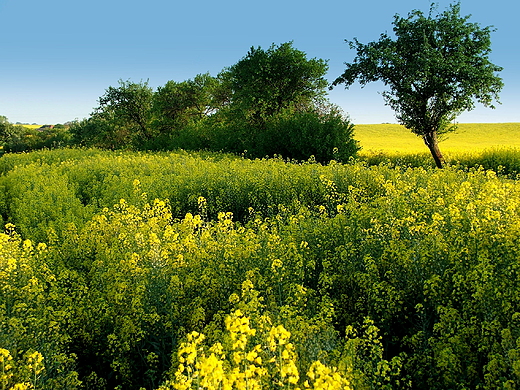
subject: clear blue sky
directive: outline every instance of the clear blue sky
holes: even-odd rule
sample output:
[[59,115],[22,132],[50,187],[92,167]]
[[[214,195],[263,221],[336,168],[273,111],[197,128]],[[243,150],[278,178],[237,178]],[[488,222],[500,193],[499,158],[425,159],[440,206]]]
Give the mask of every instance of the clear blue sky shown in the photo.
[[[427,13],[432,0],[335,1],[267,0],[251,2],[242,0],[199,1],[155,0],[136,1],[126,0],[0,0],[0,113],[13,122],[52,124],[88,117],[107,87],[117,85],[119,79],[136,81],[147,80],[154,89],[170,80],[183,81],[205,71],[215,75],[225,67],[235,64],[253,46],[269,47],[272,43],[294,42],[294,47],[307,53],[308,57],[329,59],[328,81],[332,81],[344,71],[343,63],[352,61],[354,54],[343,40],[356,37],[364,43],[378,39],[381,32],[391,32],[393,16],[397,13],[405,17],[412,9],[419,9]],[[473,111],[459,116],[459,122],[520,122],[520,42],[518,30],[520,10],[520,2],[511,0],[462,0],[462,15],[472,14],[470,21],[486,26],[493,25],[497,30],[492,36],[492,62],[505,68],[501,73],[505,86],[501,94],[502,105],[493,110],[479,106]],[[355,123],[396,122],[393,113],[385,104],[379,92],[384,90],[383,84],[375,83],[362,89],[357,84],[346,90],[340,85],[329,94],[330,101],[341,106]],[[452,1],[438,0],[439,11],[444,10]]]

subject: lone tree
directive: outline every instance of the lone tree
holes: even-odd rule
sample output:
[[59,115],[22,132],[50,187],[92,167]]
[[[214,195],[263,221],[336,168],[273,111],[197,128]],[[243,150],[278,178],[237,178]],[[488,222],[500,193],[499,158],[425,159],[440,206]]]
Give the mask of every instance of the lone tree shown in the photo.
[[398,122],[422,138],[429,149],[438,168],[442,168],[444,160],[438,146],[438,135],[457,129],[452,121],[462,112],[472,110],[476,101],[487,107],[494,108],[493,101],[498,102],[498,94],[503,86],[502,79],[496,74],[503,69],[491,63],[488,57],[491,44],[490,33],[495,30],[490,27],[482,28],[479,24],[467,22],[470,16],[460,17],[460,3],[454,3],[444,12],[433,18],[434,4],[432,4],[428,17],[418,10],[412,11],[406,18],[395,15],[393,23],[394,27],[395,39],[383,33],[377,42],[362,44],[356,39],[346,42],[357,51],[357,55],[352,63],[347,63],[345,72],[333,82],[333,86],[343,83],[347,88],[357,80],[363,86],[370,82],[381,80],[390,90],[382,93],[386,103],[395,111]]

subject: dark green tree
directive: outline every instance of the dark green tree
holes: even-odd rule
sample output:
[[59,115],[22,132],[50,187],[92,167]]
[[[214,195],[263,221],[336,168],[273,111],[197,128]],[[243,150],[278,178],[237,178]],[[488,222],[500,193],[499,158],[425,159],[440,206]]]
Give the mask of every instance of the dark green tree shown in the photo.
[[72,136],[72,143],[77,145],[88,146],[111,149],[117,149],[123,147],[127,147],[131,146],[132,142],[131,134],[126,127],[116,125],[114,120],[106,114],[102,116],[93,114],[91,117],[81,120],[73,121],[70,126],[70,132]]
[[278,114],[267,122],[266,136],[262,145],[263,149],[261,155],[281,155],[286,158],[297,160],[306,160],[313,156],[315,161],[322,163],[328,163],[332,160],[346,162],[359,151],[358,142],[353,139],[354,126],[338,107],[330,104],[302,111],[287,109]]
[[416,135],[421,136],[439,168],[443,166],[444,160],[438,145],[439,135],[457,129],[453,122],[460,113],[474,109],[475,101],[493,109],[493,101],[498,101],[498,95],[503,86],[502,79],[496,74],[503,69],[491,63],[488,56],[491,50],[490,34],[494,30],[490,27],[482,27],[478,24],[468,22],[470,16],[460,17],[460,3],[454,3],[445,12],[432,16],[436,8],[432,5],[428,16],[417,10],[412,11],[407,17],[395,16],[393,20],[395,39],[384,33],[378,41],[365,44],[359,42],[355,37],[353,41],[347,41],[352,49],[358,52],[352,63],[347,63],[345,72],[333,82],[333,86],[344,83],[348,89],[357,79],[362,86],[374,81],[381,81],[390,89],[382,93],[385,101],[396,113],[397,120]]
[[292,47],[292,41],[278,46],[273,44],[268,50],[252,47],[246,56],[237,63],[221,72],[219,77],[227,87],[230,94],[231,106],[234,111],[244,115],[248,122],[257,127],[263,128],[266,119],[278,113],[292,105],[307,108],[326,94],[327,81],[323,78],[328,68],[327,62],[319,58],[307,59],[306,54]]
[[13,126],[8,120],[8,118],[0,115],[0,142],[3,146],[5,144],[11,135]]
[[99,105],[91,116],[94,122],[104,125],[99,127],[100,131],[109,132],[100,138],[108,140],[123,142],[120,146],[135,146],[147,141],[153,137],[153,133],[150,125],[152,117],[152,102],[153,92],[146,82],[135,83],[133,82],[120,80],[118,88],[110,86],[99,100]]
[[178,131],[192,123],[200,121],[216,111],[221,104],[215,96],[215,92],[218,87],[219,80],[208,73],[196,75],[194,79],[190,79],[182,82],[168,81],[163,87],[159,87],[153,97],[153,106],[155,115],[154,126],[162,132],[167,132]]
[[4,116],[0,116],[0,144],[2,153],[9,152],[19,152],[40,149],[44,147],[50,147],[54,146],[52,142],[46,143],[45,141],[49,140],[48,134],[37,130],[27,128],[19,124],[13,124],[9,122],[8,118]]
[[[216,93],[222,103],[218,114],[212,117],[210,123],[218,141],[216,148],[233,152],[245,152],[252,157],[262,157],[277,154],[289,158],[306,159],[313,155],[322,162],[327,162],[336,157],[354,154],[357,149],[354,142],[351,146],[352,125],[336,108],[332,109],[326,98],[327,82],[324,76],[328,68],[327,61],[314,58],[308,59],[306,53],[296,49],[289,42],[278,45],[272,45],[266,50],[252,47],[247,55],[235,64],[221,72],[218,77],[221,82]],[[334,154],[338,149],[343,152]]]

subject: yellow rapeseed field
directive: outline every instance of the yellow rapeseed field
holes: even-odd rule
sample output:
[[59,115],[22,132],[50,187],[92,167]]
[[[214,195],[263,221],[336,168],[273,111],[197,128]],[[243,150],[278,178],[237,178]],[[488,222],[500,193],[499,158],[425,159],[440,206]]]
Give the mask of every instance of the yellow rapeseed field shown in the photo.
[[[481,151],[485,149],[507,147],[515,147],[520,148],[520,123],[469,123],[467,124],[459,124],[456,132],[450,133],[441,138],[440,147],[443,152]],[[417,153],[428,151],[421,138],[413,134],[409,130],[398,124],[362,124],[355,127],[355,137],[360,143],[364,152],[372,151]]]
[[[292,163],[279,159],[252,160],[223,154],[177,152],[153,153],[71,148],[7,154],[0,158],[0,252],[0,389],[80,390],[84,388],[264,390],[353,389],[517,389],[520,382],[520,235],[520,148],[504,148],[497,153],[469,151],[470,156],[438,170],[410,157],[413,153],[383,152],[381,165],[355,160],[347,164]],[[480,139],[499,140],[498,131],[491,136],[482,129]],[[401,153],[395,160],[385,156]]]

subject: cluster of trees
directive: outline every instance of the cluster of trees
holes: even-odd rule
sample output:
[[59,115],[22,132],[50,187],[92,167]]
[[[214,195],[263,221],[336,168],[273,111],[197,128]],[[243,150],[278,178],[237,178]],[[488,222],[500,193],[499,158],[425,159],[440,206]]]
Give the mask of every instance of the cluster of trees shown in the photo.
[[[214,78],[206,74],[181,83],[169,82],[154,94],[146,83],[120,82],[119,88],[108,88],[92,118],[77,127],[76,133],[82,141],[99,142],[96,138],[105,136],[101,142],[125,143],[149,146],[159,140],[159,145],[192,146],[236,152],[248,151],[252,157],[277,154],[299,159],[314,155],[318,161],[342,160],[354,154],[358,147],[352,139],[353,127],[325,97],[327,64],[324,60],[307,59],[304,53],[287,43],[265,50],[252,48],[246,57]],[[406,17],[396,15],[393,22],[395,38],[383,33],[378,41],[363,44],[356,39],[347,42],[357,54],[352,63],[346,63],[346,70],[333,82],[331,88],[342,83],[348,88],[358,80],[362,86],[373,81],[381,81],[390,89],[383,92],[384,101],[395,111],[398,122],[423,139],[438,168],[445,162],[438,146],[439,136],[456,129],[454,121],[460,113],[474,109],[475,101],[492,108],[504,84],[498,74],[503,69],[490,61],[492,28],[468,22],[469,16],[460,16],[460,3],[454,3],[444,12],[434,15],[435,5],[430,8],[429,15],[415,9]],[[90,138],[91,131],[101,125],[106,126],[104,131]]]
[[327,162],[333,159],[345,161],[359,149],[352,137],[354,127],[339,108],[329,103],[325,96],[328,84],[324,76],[328,67],[324,60],[307,58],[305,53],[294,48],[290,42],[279,45],[273,45],[266,50],[260,48],[251,48],[247,55],[234,65],[225,69],[215,77],[205,73],[183,82],[169,81],[154,92],[147,82],[120,81],[118,87],[109,87],[99,101],[99,105],[88,119],[76,123],[70,128],[76,142],[84,145],[113,148],[126,147],[151,150],[170,149],[202,149],[240,153],[253,157],[280,155],[287,158],[302,160],[314,156],[317,161]]
[[51,127],[36,129],[26,127],[20,124],[13,124],[9,122],[8,118],[4,116],[0,116],[0,147],[3,152],[21,152],[46,148],[53,148],[65,146],[71,144],[72,138],[67,125],[58,124]]

